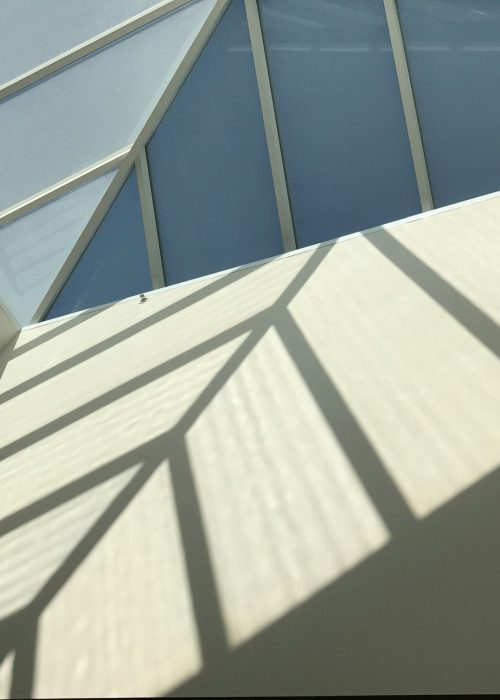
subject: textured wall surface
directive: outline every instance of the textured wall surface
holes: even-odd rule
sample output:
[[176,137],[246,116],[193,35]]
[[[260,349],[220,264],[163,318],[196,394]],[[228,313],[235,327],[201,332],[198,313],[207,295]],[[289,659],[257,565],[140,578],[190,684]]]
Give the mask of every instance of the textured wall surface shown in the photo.
[[155,293],[142,305],[138,298],[20,332],[0,381],[0,691],[6,696],[237,695],[500,691],[500,546],[500,329],[500,198],[495,197],[229,274]]

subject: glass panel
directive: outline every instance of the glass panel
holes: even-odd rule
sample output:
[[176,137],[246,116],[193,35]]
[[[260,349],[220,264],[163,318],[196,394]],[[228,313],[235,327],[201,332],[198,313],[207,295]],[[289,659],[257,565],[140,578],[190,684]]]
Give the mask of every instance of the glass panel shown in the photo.
[[66,51],[90,39],[156,4],[157,0],[85,0],[84,2],[73,0],[4,0],[0,4],[0,84],[11,80]]
[[298,243],[307,245],[411,215],[421,210],[382,0],[262,0],[260,4],[264,35]]
[[283,250],[248,30],[243,2],[237,0],[231,4],[149,145],[148,152],[160,237],[166,263],[167,283],[178,282],[274,255]]
[[0,228],[0,297],[5,300],[22,325],[28,324],[98,204],[111,181],[115,173],[110,172],[16,220]]
[[103,221],[74,269],[46,317],[50,319],[79,310],[93,307],[144,292],[152,288],[136,178],[135,169],[128,178]]
[[103,50],[75,64],[3,102],[0,106],[0,152],[3,158],[0,173],[0,211],[127,146],[138,133],[214,5],[215,0],[198,0]]
[[399,0],[400,17],[405,38],[409,65],[417,106],[433,192],[436,206],[443,206],[494,191],[500,190],[500,93],[499,89],[500,67],[500,3],[496,0],[454,0],[450,2],[431,0]]

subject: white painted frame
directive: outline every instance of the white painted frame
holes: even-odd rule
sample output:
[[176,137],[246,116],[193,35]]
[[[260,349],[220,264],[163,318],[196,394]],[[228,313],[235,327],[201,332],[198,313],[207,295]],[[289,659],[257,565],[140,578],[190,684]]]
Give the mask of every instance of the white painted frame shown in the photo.
[[[280,222],[285,251],[294,249],[296,243],[278,130],[257,0],[245,0],[246,10],[267,141]],[[164,0],[158,4],[24,74],[0,87],[0,101],[65,67],[191,2],[191,0]],[[426,212],[434,207],[425,156],[399,19],[396,0],[384,0],[384,4],[403,107],[422,208]],[[62,195],[69,190],[116,167],[130,150],[129,146],[38,193],[0,212],[0,226],[5,224]]]
[[[32,318],[32,323],[39,322],[48,311],[112,204],[135,164],[153,289],[158,289],[166,286],[147,159],[146,145],[162,119],[228,6],[231,0],[217,0],[216,4],[134,143],[118,152],[32,197],[0,213],[0,225],[7,223],[64,194],[68,191],[116,167],[118,171],[80,237]],[[290,202],[275,110],[257,0],[244,0],[263,118],[283,242],[285,253],[297,248]],[[399,19],[396,0],[384,0],[384,4],[417,182],[423,212],[434,209],[427,167]],[[151,22],[188,3],[191,0],[165,0],[157,5],[30,72],[30,81],[34,82]],[[22,75],[15,83],[19,86],[27,77]]]
[[133,147],[130,145],[98,162],[72,175],[44,190],[32,196],[1,212],[0,213],[0,226],[5,225],[18,218],[19,218],[76,188],[82,185],[88,181],[92,180],[116,168],[125,158]]
[[140,147],[135,163],[136,173],[141,207],[148,258],[153,289],[158,289],[166,286],[162,261],[161,250],[156,221],[156,217],[151,185],[146,148]]
[[[0,86],[0,102],[35,83],[51,76],[60,70],[130,34],[190,3],[193,0],[161,0],[163,1],[87,41],[55,57],[7,83]],[[131,145],[107,157],[31,196],[27,199],[17,203],[0,212],[0,227],[24,215],[30,211],[62,195],[69,190],[110,170],[120,163],[131,148]]]
[[230,0],[216,0],[215,4],[174,74],[155,106],[132,146],[123,160],[117,172],[79,238],[31,319],[31,323],[39,322],[48,311],[94,235],[130,173],[141,150],[144,149],[160,123],[216,27],[229,4]]
[[434,209],[434,205],[425,155],[416,106],[407,60],[396,0],[384,0],[384,5],[389,31],[393,54],[410,145],[421,205],[424,212]]
[[297,248],[292,214],[276,117],[268,67],[257,0],[245,0],[245,5],[254,62],[270,162],[282,237],[285,253]]
[[192,0],[161,0],[163,1],[109,29],[36,67],[12,80],[0,86],[0,101],[5,99],[39,81],[50,76],[63,68],[101,49],[175,10]]

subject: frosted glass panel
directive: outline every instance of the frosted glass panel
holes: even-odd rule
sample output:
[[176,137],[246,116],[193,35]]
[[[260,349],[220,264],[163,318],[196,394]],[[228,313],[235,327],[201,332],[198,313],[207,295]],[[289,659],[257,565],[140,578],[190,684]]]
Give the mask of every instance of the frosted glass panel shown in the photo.
[[178,282],[274,255],[283,250],[254,67],[244,6],[242,0],[236,0],[231,4],[149,145],[148,152],[157,217],[168,283]]
[[51,318],[128,297],[152,289],[135,171],[133,171],[125,183],[96,233],[90,242],[46,317]]
[[0,104],[0,152],[3,158],[0,173],[0,211],[127,146],[136,136],[212,8],[216,0],[197,0],[147,27],[16,95]]
[[28,324],[98,204],[114,175],[114,171],[106,174],[91,182],[0,228],[0,298],[5,300],[21,324]]
[[84,42],[156,4],[157,0],[76,0],[3,0],[0,4],[0,84],[9,81],[83,42]]
[[306,245],[401,218],[421,210],[382,0],[261,0],[260,5],[265,41],[297,237],[300,245]]
[[400,0],[399,8],[412,82],[415,94],[434,198],[437,207],[495,191],[500,190],[500,3],[496,0]]

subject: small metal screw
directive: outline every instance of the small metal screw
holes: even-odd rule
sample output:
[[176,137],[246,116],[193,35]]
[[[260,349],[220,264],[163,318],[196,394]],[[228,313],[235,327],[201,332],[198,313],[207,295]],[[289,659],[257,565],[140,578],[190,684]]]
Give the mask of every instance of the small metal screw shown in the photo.
[[141,304],[147,302],[147,297],[145,296],[146,295],[141,293],[140,296],[140,302]]

